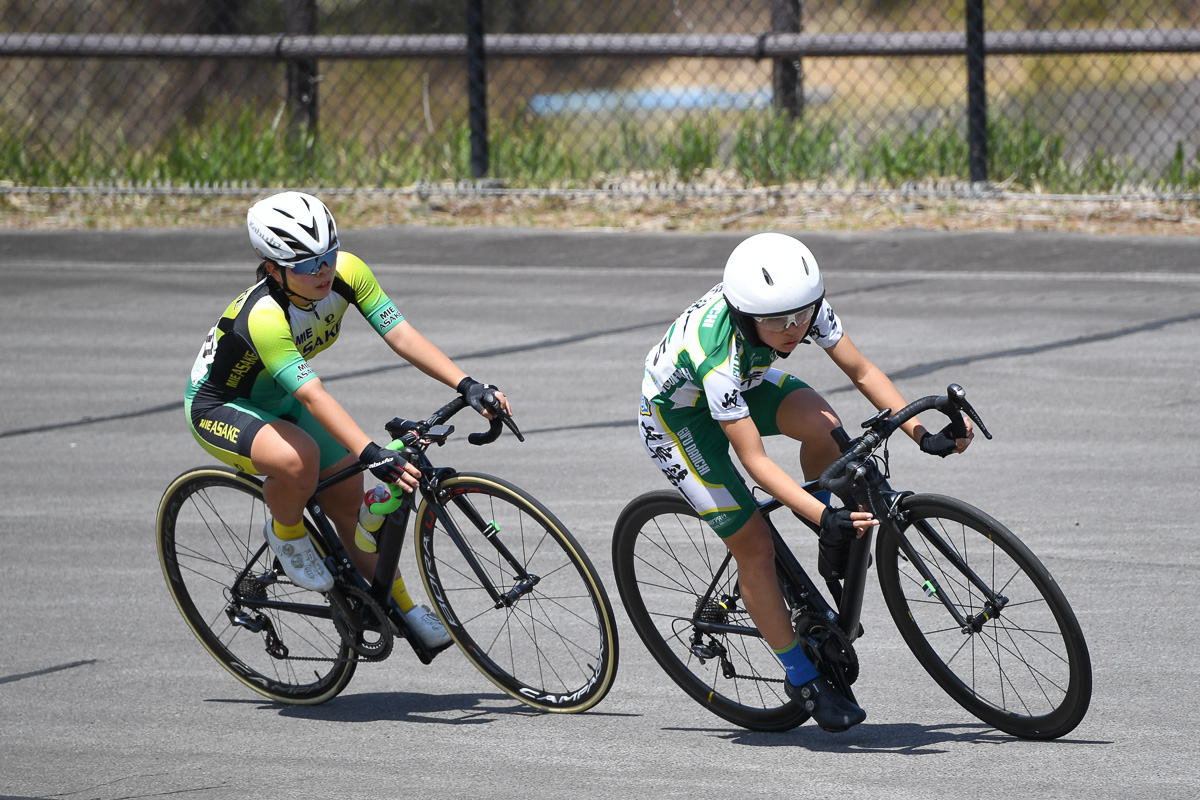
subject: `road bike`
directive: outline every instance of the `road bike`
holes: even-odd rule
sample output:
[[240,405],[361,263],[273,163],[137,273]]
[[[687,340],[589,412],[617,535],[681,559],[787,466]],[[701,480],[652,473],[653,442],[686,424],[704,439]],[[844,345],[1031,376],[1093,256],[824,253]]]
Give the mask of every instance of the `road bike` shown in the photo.
[[[945,396],[923,397],[894,415],[887,409],[863,422],[864,433],[853,441],[841,427],[833,432],[843,453],[817,480],[803,484],[808,492],[830,491],[848,507],[868,509],[879,521],[874,561],[887,607],[907,646],[936,683],[965,709],[992,727],[1026,739],[1053,739],[1069,733],[1082,721],[1090,703],[1092,680],[1090,657],[1080,625],[1055,579],[1027,547],[1001,523],[967,503],[948,497],[892,489],[887,440],[906,420],[933,408],[949,416],[956,436],[965,436],[964,412],[987,438],[992,438],[960,386],[951,383]],[[643,494],[624,507],[613,532],[613,564],[619,593],[633,625],[654,659],[687,694],[723,719],[752,730],[783,731],[804,723],[809,715],[785,695],[782,666],[751,621],[742,601],[735,560],[678,492],[667,490]],[[764,496],[758,504],[771,529],[780,585],[802,647],[821,673],[851,700],[860,669],[854,643],[863,633],[861,615],[873,535],[870,531],[851,543],[844,578],[827,577],[828,601],[787,546],[779,529],[800,522],[816,534],[820,528],[790,512],[777,500]]]
[[[458,396],[422,422],[396,418],[385,424],[394,449],[402,449],[421,472],[417,492],[403,494],[403,502],[388,514],[378,535],[378,566],[369,581],[355,570],[331,523],[314,499],[307,504],[305,526],[336,581],[329,593],[306,592],[290,582],[261,533],[268,515],[260,478],[217,465],[181,473],[164,492],[156,517],[160,563],[173,599],[193,633],[220,664],[250,689],[283,704],[312,705],[330,700],[347,686],[360,661],[378,662],[390,656],[396,636],[405,639],[425,665],[450,644],[432,651],[412,632],[390,593],[410,517],[415,513],[416,564],[428,597],[460,652],[503,692],[532,707],[549,712],[580,712],[599,704],[612,686],[618,666],[618,636],[612,607],[598,572],[573,536],[551,512],[526,492],[501,478],[432,465],[427,448],[445,443],[455,429],[446,422],[467,404]],[[469,442],[480,445],[496,440],[505,423],[524,441],[510,417],[493,418],[488,431],[469,434]],[[320,482],[316,493],[366,468],[356,464]]]

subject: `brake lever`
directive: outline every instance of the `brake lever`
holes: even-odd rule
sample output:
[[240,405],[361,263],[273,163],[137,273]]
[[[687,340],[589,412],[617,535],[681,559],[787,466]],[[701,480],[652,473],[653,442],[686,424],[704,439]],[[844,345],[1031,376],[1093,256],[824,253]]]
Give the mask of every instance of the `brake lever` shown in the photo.
[[877,511],[871,486],[867,479],[869,468],[865,463],[856,463],[850,476],[854,482],[856,500],[862,500],[859,504],[877,520],[881,517]]
[[525,441],[524,437],[516,424],[510,415],[505,414],[500,417],[504,425],[508,427],[518,440],[520,443]]
[[506,427],[508,427],[520,442],[524,442],[524,438],[519,429],[509,414],[505,412],[496,397],[496,391],[494,388],[485,393],[482,399],[483,405],[494,415],[493,419],[500,419]]
[[505,414],[501,408],[493,411],[494,416],[490,419],[489,428],[486,432],[473,433],[468,436],[468,441],[475,445],[484,445],[495,441],[499,436],[504,426],[508,427],[520,441],[524,443],[524,438],[520,431],[512,420],[510,415]]
[[990,441],[993,437],[990,433],[977,412],[966,398],[965,391],[960,385],[955,383],[948,386],[947,391],[947,396],[954,407],[963,412],[972,420],[983,434]]

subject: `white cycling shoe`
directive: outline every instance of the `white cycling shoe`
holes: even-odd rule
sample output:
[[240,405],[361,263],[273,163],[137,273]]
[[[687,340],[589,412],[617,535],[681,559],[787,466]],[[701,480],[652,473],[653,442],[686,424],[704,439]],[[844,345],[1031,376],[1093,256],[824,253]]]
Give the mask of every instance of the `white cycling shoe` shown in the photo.
[[433,649],[447,645],[451,642],[451,637],[439,618],[426,606],[418,605],[404,612],[405,620],[421,641],[428,648]]
[[310,538],[307,534],[297,539],[285,540],[278,537],[273,531],[273,519],[268,519],[264,528],[264,534],[267,542],[275,553],[288,578],[296,585],[303,589],[318,592],[326,592],[333,588],[334,581],[323,561],[318,555]]

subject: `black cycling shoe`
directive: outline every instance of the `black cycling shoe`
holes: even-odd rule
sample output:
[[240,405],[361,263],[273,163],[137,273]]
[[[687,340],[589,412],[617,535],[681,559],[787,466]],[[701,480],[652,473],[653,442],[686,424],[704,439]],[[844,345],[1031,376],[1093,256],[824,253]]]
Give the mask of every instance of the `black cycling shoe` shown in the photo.
[[813,718],[821,729],[830,732],[842,732],[865,720],[866,712],[844,696],[824,677],[818,677],[798,687],[785,680],[785,693]]

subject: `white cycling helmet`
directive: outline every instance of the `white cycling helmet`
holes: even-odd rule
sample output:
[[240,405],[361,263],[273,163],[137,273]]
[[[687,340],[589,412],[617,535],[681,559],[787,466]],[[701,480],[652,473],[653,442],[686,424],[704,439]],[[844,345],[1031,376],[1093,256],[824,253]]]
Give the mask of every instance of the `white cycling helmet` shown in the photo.
[[274,195],[255,204],[247,213],[247,225],[252,246],[259,257],[284,266],[325,254],[339,245],[335,221],[328,208],[318,199],[305,193],[289,191]]
[[723,293],[735,324],[751,346],[763,346],[753,323],[754,316],[762,318],[796,314],[801,317],[806,310],[811,309],[810,320],[805,329],[805,336],[824,296],[823,280],[815,257],[803,243],[791,236],[770,232],[753,235],[739,244],[728,257],[723,276]]

